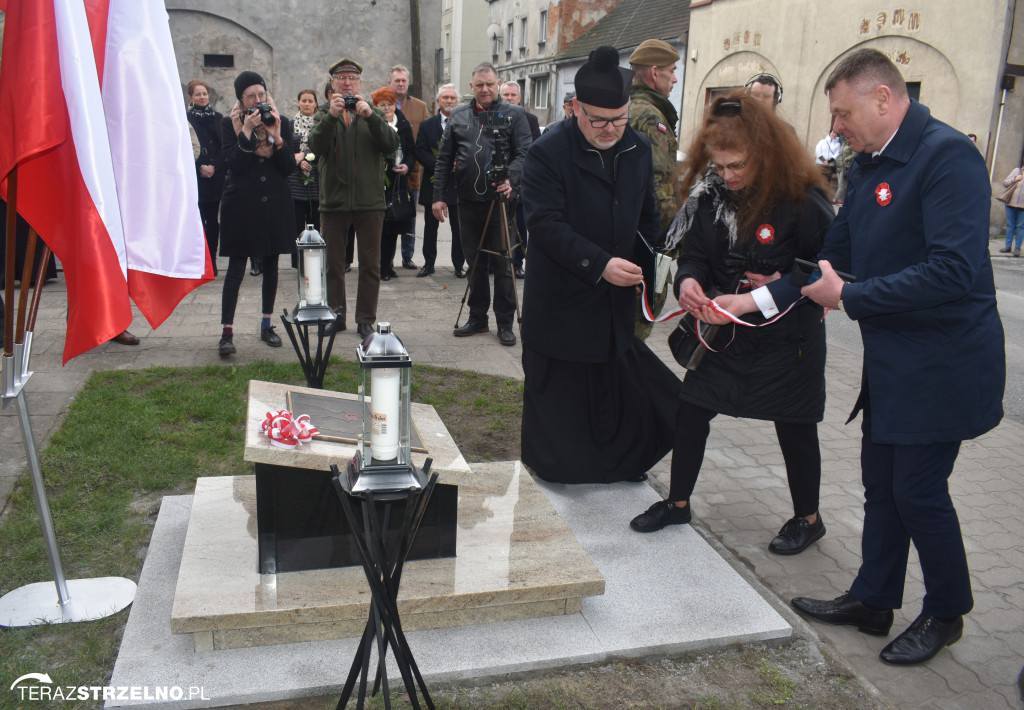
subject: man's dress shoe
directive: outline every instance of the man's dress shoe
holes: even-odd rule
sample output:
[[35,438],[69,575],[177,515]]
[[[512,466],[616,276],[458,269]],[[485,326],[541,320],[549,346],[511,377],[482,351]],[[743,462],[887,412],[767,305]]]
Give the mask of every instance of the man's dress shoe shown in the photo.
[[804,616],[830,624],[856,626],[860,632],[883,637],[888,634],[893,622],[893,611],[889,609],[870,609],[847,592],[832,600],[817,600],[801,597],[794,598],[791,603],[794,608]]

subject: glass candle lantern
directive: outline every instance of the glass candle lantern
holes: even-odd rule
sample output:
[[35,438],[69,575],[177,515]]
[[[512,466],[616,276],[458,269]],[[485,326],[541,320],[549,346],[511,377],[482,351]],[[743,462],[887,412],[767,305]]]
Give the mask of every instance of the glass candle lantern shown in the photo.
[[303,322],[333,319],[333,313],[327,301],[326,272],[326,244],[312,224],[308,224],[296,242],[298,265],[298,303],[293,314],[296,321]]

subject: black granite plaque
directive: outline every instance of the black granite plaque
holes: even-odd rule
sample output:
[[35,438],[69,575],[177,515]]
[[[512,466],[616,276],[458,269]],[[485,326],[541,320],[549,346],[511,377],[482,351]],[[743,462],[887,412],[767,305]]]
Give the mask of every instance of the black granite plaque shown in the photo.
[[[356,546],[332,483],[332,473],[328,471],[255,463],[260,573],[264,574],[348,566],[361,564]],[[456,556],[458,486],[439,483],[433,492],[408,559],[434,559]],[[396,539],[403,519],[405,502],[393,504],[388,525],[390,537]],[[357,517],[361,516],[361,506],[354,506]]]

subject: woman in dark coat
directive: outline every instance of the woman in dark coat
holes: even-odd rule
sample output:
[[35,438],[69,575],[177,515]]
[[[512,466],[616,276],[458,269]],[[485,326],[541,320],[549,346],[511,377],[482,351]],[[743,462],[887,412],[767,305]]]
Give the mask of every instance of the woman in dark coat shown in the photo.
[[[304,231],[307,224],[312,224],[319,232],[319,187],[318,170],[315,164],[315,156],[310,152],[307,140],[317,108],[317,98],[314,89],[302,89],[297,96],[299,110],[292,122],[293,131],[292,146],[297,168],[289,177],[294,209],[296,239]],[[291,262],[293,268],[297,267],[297,258],[296,247],[292,243],[291,252]]]
[[[821,462],[816,425],[824,414],[825,335],[822,308],[805,298],[791,304],[775,304],[763,286],[791,271],[795,257],[813,261],[835,216],[819,172],[789,126],[747,94],[739,93],[715,101],[689,150],[683,178],[690,196],[669,230],[669,247],[682,243],[675,286],[680,305],[702,321],[721,326],[697,369],[687,372],[677,414],[669,496],[630,522],[638,532],[652,532],[671,524],[688,523],[691,518],[690,500],[703,460],[711,420],[718,414],[774,421],[785,463],[795,513],[768,547],[775,554],[798,554],[826,532],[818,511]],[[722,310],[746,316],[741,326],[716,309],[707,294],[714,289],[724,294],[714,300]]]
[[[222,356],[235,353],[232,324],[239,291],[248,257],[258,257],[262,268],[262,319],[259,330],[261,339],[272,347],[281,347],[281,340],[270,323],[277,289],[279,255],[289,252],[295,238],[292,199],[286,177],[297,168],[291,147],[292,129],[287,119],[282,119],[268,94],[262,76],[246,70],[235,81],[236,103],[229,116],[222,121],[221,141],[228,174],[222,197],[220,255],[230,258],[222,298],[222,322],[224,329],[218,348]],[[269,105],[268,123],[262,119],[258,104]]]
[[210,107],[210,85],[200,79],[192,79],[187,86],[189,101],[187,112],[187,120],[194,130],[199,141],[200,153],[195,160],[197,176],[200,213],[215,276],[218,272],[216,262],[220,231],[219,216],[220,203],[225,175],[225,167],[222,154],[220,133],[223,116]]
[[[390,88],[384,87],[372,93],[373,104],[385,112],[389,125],[398,133],[400,146],[396,154],[390,158],[386,168],[387,190],[389,204],[396,194],[409,195],[408,174],[415,161],[415,144],[411,124],[397,107],[395,94]],[[411,217],[402,219],[390,219],[386,216],[382,227],[380,280],[387,281],[398,276],[393,263],[399,235],[413,231],[413,224],[415,217],[415,205]]]

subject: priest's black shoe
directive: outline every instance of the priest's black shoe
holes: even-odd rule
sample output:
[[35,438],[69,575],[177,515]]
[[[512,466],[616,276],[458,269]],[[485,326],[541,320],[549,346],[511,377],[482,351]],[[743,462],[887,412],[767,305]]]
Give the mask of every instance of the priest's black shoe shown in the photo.
[[804,517],[795,517],[786,522],[778,534],[769,545],[769,552],[780,555],[795,555],[801,553],[814,542],[822,538],[825,534],[825,529],[819,512],[815,523],[809,523]]
[[403,259],[402,264],[402,268],[410,270],[414,270],[418,268],[416,264],[410,259]]
[[883,662],[895,665],[912,665],[922,663],[932,658],[943,648],[956,642],[961,638],[963,630],[963,620],[961,615],[944,620],[922,613],[905,631],[898,636],[881,651],[880,657]]
[[517,343],[516,337],[511,328],[498,327],[498,339],[501,344],[507,346],[513,346]]
[[680,508],[670,501],[662,500],[652,505],[642,514],[634,518],[630,523],[630,527],[635,531],[644,533],[658,531],[669,525],[690,523],[692,518],[691,505]]
[[274,326],[270,326],[268,327],[262,328],[260,333],[262,341],[267,343],[271,347],[282,347],[282,340],[275,332]]
[[487,324],[476,323],[469,321],[464,325],[453,330],[453,335],[456,337],[465,337],[480,333],[484,333],[489,332],[489,328]]
[[420,277],[425,277],[430,275],[434,273],[434,266],[424,265],[415,276]]
[[375,332],[373,325],[369,323],[360,323],[357,327],[357,331],[360,338],[364,340],[370,335]]
[[856,599],[847,592],[832,600],[817,600],[801,597],[794,598],[791,603],[796,610],[806,617],[834,625],[855,625],[860,632],[883,637],[888,634],[893,622],[893,611],[889,609],[871,609]]

